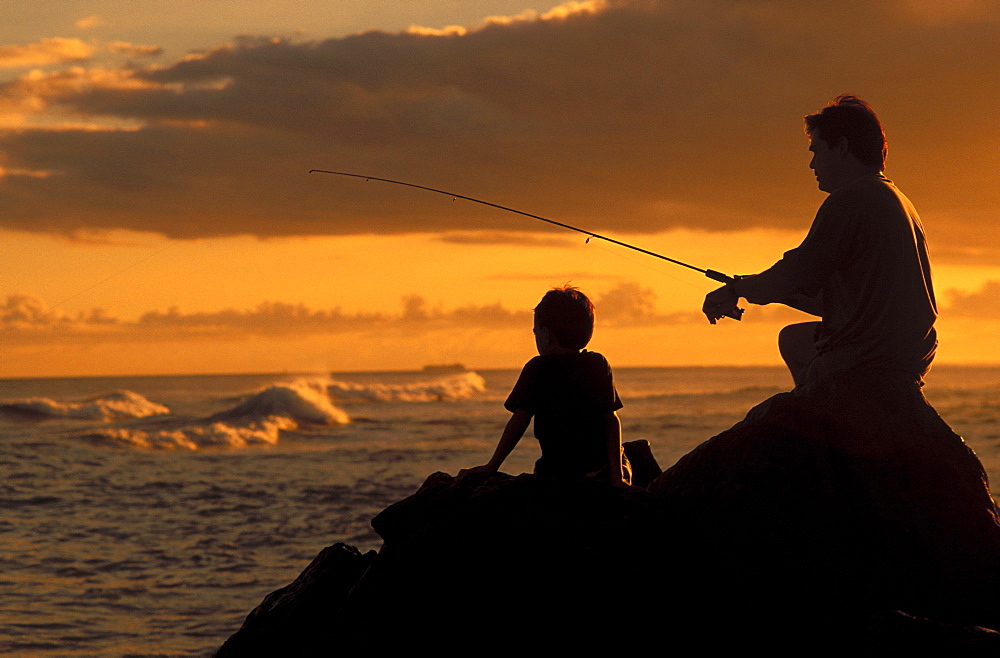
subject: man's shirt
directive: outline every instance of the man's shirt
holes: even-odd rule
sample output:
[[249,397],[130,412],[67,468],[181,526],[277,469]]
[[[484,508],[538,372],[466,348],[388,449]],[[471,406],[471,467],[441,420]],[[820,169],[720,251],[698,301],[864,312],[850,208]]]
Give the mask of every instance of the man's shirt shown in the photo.
[[817,356],[809,368],[807,380],[855,367],[903,373],[919,379],[928,371],[937,345],[934,323],[937,313],[923,228],[917,213],[910,201],[885,176],[877,174],[862,177],[832,192],[820,208],[806,238],[798,247],[789,251],[776,264],[747,283],[744,296],[753,303],[763,304],[783,301],[796,293],[821,300],[822,324],[816,340]]

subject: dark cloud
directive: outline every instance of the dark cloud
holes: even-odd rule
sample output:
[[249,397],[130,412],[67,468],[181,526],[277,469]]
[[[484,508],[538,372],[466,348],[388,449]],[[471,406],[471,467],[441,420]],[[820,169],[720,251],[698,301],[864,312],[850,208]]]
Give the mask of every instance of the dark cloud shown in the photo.
[[444,188],[598,230],[651,231],[680,227],[720,230],[759,226],[802,229],[820,200],[808,168],[800,117],[847,90],[869,99],[885,121],[890,141],[889,172],[918,205],[934,242],[960,245],[1000,238],[993,215],[1000,198],[991,165],[999,131],[992,112],[999,99],[1000,45],[997,21],[971,11],[906,0],[841,2],[835,11],[777,0],[611,0],[599,11],[570,12],[564,17],[491,23],[480,29],[447,35],[372,32],[313,43],[250,36],[167,65],[105,70],[74,68],[0,84],[0,114],[29,116],[39,108],[79,122],[120,123],[126,130],[12,128],[0,140],[0,222],[8,228],[67,233],[85,229],[128,228],[187,238],[229,234],[286,235],[425,232],[511,229],[507,212],[456,204],[425,192],[306,174],[310,168],[338,168]]

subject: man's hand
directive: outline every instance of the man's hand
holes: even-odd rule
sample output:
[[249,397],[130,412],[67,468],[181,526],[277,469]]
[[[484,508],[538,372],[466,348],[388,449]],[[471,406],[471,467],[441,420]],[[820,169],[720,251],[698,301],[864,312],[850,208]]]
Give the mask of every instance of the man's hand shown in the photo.
[[728,284],[713,291],[706,296],[702,309],[711,325],[715,325],[720,318],[727,316],[735,311],[739,298]]

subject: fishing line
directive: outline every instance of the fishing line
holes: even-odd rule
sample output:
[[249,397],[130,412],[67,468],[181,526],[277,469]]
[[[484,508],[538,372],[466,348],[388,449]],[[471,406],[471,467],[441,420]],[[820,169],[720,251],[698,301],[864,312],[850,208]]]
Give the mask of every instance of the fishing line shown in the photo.
[[700,288],[688,280],[677,276],[662,268],[653,266],[648,263],[635,258],[630,257],[617,251],[610,249],[596,243],[592,243],[592,246],[606,253],[627,261],[638,266],[643,267],[672,280],[673,281],[691,288]]
[[[308,173],[319,173],[363,179],[367,181],[376,181],[414,188],[452,197],[452,200],[461,199],[521,215],[584,234],[589,236],[587,242],[593,237],[602,240],[700,272],[709,278],[722,283],[733,283],[735,279],[715,270],[700,268],[678,260],[593,232],[537,215],[479,199],[444,190],[407,182],[354,173],[343,172],[315,169],[311,169]],[[734,308],[727,316],[740,321],[743,309]]]
[[16,327],[28,324],[51,313],[56,309],[66,303],[94,289],[149,260],[155,257],[174,246],[173,242],[159,250],[131,264],[82,290],[75,293],[55,304],[47,307],[45,310],[34,314],[28,318],[16,321],[0,329],[0,334],[4,333]]

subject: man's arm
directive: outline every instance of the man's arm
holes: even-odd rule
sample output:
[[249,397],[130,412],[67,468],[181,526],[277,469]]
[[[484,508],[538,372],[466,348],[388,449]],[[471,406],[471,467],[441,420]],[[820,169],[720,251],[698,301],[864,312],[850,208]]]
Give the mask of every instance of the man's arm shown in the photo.
[[703,311],[711,324],[715,324],[718,319],[725,316],[737,305],[741,297],[754,304],[781,303],[796,309],[818,317],[822,317],[821,295],[810,295],[797,289],[798,285],[783,275],[777,265],[764,272],[756,275],[737,276],[734,281],[708,294],[703,305]]
[[611,411],[606,414],[604,419],[609,471],[609,481],[612,487],[626,487],[622,464],[621,425],[620,420],[615,411]]
[[513,450],[519,442],[531,421],[532,415],[524,410],[518,409],[513,412],[511,417],[508,421],[492,457],[487,464],[460,471],[457,477],[461,478],[477,474],[492,474],[497,472],[506,458]]
[[828,197],[819,210],[805,238],[799,246],[785,253],[781,260],[760,274],[736,277],[735,281],[706,295],[703,311],[712,324],[737,305],[739,297],[755,304],[781,303],[822,318],[822,309],[819,296],[825,282],[837,266],[849,256],[852,248],[852,236],[859,225],[862,217],[853,196],[835,193]]

